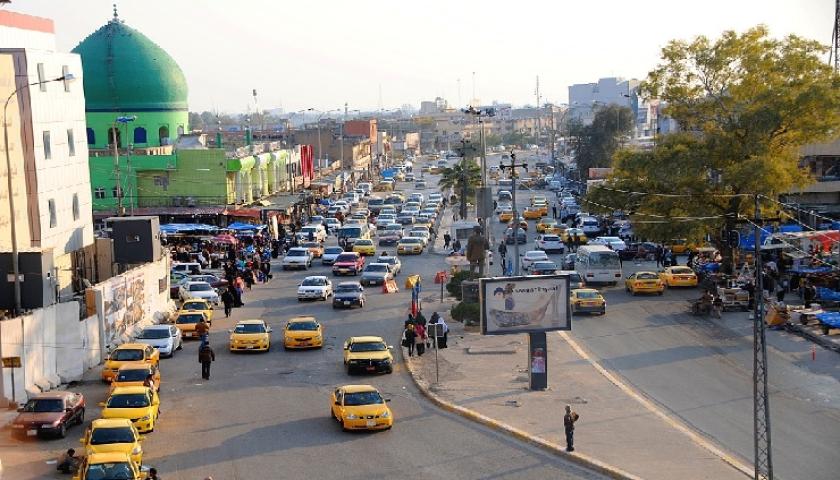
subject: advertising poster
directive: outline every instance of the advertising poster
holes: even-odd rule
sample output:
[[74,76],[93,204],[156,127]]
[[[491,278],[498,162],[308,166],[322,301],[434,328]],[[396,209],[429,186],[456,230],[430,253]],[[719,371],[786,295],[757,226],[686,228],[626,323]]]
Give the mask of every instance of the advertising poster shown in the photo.
[[482,334],[489,335],[567,330],[571,330],[571,317],[569,301],[569,279],[567,275],[553,275],[549,276],[530,276],[483,278],[479,280]]

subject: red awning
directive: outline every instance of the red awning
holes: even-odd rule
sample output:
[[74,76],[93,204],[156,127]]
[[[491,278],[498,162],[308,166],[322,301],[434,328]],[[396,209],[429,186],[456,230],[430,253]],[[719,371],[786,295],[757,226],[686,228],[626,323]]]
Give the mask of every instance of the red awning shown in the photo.
[[240,217],[257,218],[257,219],[261,218],[261,209],[225,209],[221,214],[232,217]]

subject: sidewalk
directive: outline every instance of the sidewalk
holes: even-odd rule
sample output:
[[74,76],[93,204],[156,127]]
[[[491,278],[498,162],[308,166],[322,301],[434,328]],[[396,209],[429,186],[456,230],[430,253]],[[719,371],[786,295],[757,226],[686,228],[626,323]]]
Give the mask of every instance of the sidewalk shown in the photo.
[[[606,465],[615,478],[674,479],[743,479],[747,476],[695,441],[667,416],[655,413],[648,408],[651,404],[615,379],[618,385],[606,377],[558,333],[548,333],[549,375],[549,390],[542,392],[528,391],[527,336],[483,336],[473,331],[464,331],[463,325],[453,321],[450,325],[449,348],[438,351],[440,383],[435,385],[435,355],[433,350],[422,357],[405,357],[409,370],[425,394],[456,406],[448,409],[464,415],[462,407],[474,411],[468,417],[490,417],[480,421],[493,427],[503,423],[501,429],[543,446],[549,442],[561,448],[548,448],[586,465]],[[581,416],[575,434],[576,453],[564,453],[563,407],[569,403]]]

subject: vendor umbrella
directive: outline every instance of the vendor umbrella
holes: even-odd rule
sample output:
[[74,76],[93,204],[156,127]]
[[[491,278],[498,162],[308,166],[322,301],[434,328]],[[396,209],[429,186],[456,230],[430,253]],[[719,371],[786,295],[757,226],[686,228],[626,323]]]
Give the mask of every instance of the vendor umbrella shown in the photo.
[[226,234],[222,234],[212,238],[211,242],[218,243],[234,245],[238,243],[238,240],[232,235]]

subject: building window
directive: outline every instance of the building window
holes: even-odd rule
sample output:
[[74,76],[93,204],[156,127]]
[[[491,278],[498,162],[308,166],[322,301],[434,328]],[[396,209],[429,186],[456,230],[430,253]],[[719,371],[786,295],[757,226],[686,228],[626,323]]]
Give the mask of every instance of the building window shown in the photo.
[[80,215],[80,211],[78,193],[74,193],[73,195],[72,204],[72,209],[73,219],[75,220],[79,220]]
[[88,127],[87,129],[86,127],[87,143],[89,145],[95,145],[95,133],[93,129]]
[[177,129],[177,133],[179,137],[183,135],[184,133],[184,129],[183,125],[179,125]]
[[133,138],[134,144],[143,144],[147,143],[147,133],[145,128],[141,127],[134,128]]
[[62,68],[62,77],[64,78],[63,83],[65,92],[70,92],[70,81],[66,78],[69,74],[69,69],[67,65],[63,65]]
[[119,129],[113,127],[108,129],[108,144],[110,148],[113,148],[116,139],[116,144],[118,148],[122,148],[121,137],[121,133]]
[[44,159],[51,159],[51,148],[50,131],[43,131],[42,135],[43,139]]
[[119,195],[119,189],[116,185],[112,190],[112,194],[113,198],[117,198]]
[[37,72],[38,76],[39,88],[41,92],[46,92],[47,88],[46,81],[45,83],[44,64],[39,62],[37,65]]
[[160,145],[169,145],[170,143],[169,135],[169,131],[167,126],[161,126],[159,129],[159,141]]
[[73,157],[74,155],[75,157],[75,146],[74,133],[72,129],[68,129],[67,132],[67,139],[69,156]]
[[57,217],[55,203],[54,199],[48,199],[48,207],[50,219],[50,228],[55,228],[57,225]]
[[101,187],[97,187],[94,191],[94,198],[97,199],[105,199],[106,195],[105,189]]

